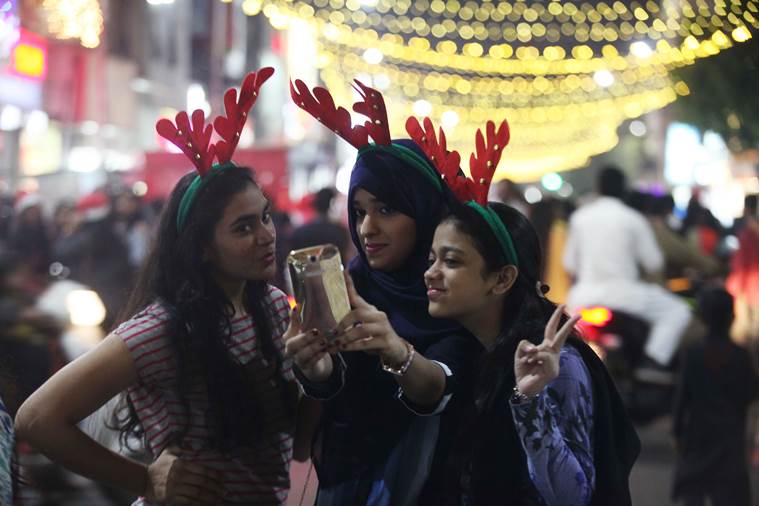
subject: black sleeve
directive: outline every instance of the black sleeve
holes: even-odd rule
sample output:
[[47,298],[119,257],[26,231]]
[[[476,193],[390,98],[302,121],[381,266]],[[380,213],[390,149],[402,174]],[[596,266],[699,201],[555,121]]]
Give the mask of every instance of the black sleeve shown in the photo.
[[333,370],[331,375],[326,381],[320,382],[314,382],[305,377],[298,367],[294,365],[292,369],[296,378],[301,386],[304,394],[309,397],[320,400],[329,400],[338,394],[342,388],[345,382],[345,375],[346,365],[341,355],[332,355],[333,361]]
[[444,411],[450,400],[466,388],[473,381],[475,361],[482,351],[482,347],[475,337],[468,335],[452,335],[441,339],[428,347],[422,354],[427,359],[438,363],[444,371],[446,383],[442,398],[435,406],[422,406],[415,404],[405,396],[399,387],[398,397],[408,409],[418,415],[435,415]]

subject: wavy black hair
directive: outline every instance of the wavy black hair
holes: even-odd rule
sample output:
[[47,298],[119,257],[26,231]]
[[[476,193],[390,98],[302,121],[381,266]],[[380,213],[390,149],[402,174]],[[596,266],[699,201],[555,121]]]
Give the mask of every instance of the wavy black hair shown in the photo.
[[[255,395],[254,381],[233,358],[228,350],[232,332],[233,305],[212,277],[211,266],[204,258],[204,244],[211,244],[215,227],[232,197],[251,186],[258,187],[249,168],[235,166],[213,172],[201,187],[181,231],[177,231],[177,215],[181,199],[197,174],[186,174],[176,185],[163,212],[155,241],[139,275],[135,288],[120,320],[125,321],[156,301],[160,302],[170,314],[167,333],[177,365],[177,389],[180,398],[187,408],[186,395],[194,381],[203,380],[208,392],[213,447],[224,450],[251,445],[265,430],[262,414],[267,407]],[[268,284],[264,281],[247,281],[244,291],[244,304],[255,323],[259,349],[268,362],[275,365],[272,375],[277,381],[288,416],[292,417],[294,412],[291,395],[281,375],[282,357],[273,341],[273,315],[265,303]],[[125,395],[127,407],[116,416],[122,444],[128,446],[129,436],[135,436],[147,443],[136,412],[129,397]],[[186,429],[172,435],[169,445],[180,441]]]
[[[512,238],[518,259],[518,277],[505,297],[502,308],[502,327],[493,348],[484,354],[474,386],[473,399],[474,405],[454,451],[450,469],[456,473],[467,468],[471,475],[464,492],[475,500],[472,504],[495,504],[500,502],[488,495],[487,485],[479,477],[485,469],[494,465],[489,459],[513,458],[494,454],[492,441],[485,441],[482,436],[487,433],[494,406],[503,400],[501,396],[515,386],[514,357],[518,343],[524,339],[537,345],[541,343],[546,325],[556,308],[556,304],[545,298],[540,279],[542,256],[539,240],[536,232],[526,217],[514,208],[504,204],[491,202],[490,206],[501,219]],[[451,209],[451,214],[442,222],[453,224],[457,231],[466,235],[483,258],[485,265],[483,276],[496,272],[510,264],[493,231],[478,212],[470,207],[461,205]],[[511,490],[516,490],[520,485],[518,476],[506,478],[515,480]],[[562,323],[568,320],[564,315]],[[462,492],[460,488],[454,494]]]

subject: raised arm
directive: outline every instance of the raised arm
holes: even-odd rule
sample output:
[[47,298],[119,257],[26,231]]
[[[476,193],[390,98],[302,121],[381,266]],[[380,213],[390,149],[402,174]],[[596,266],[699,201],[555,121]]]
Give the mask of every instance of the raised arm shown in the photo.
[[433,414],[443,399],[446,391],[446,379],[450,374],[450,368],[438,361],[429,360],[416,351],[409,343],[395,332],[386,314],[367,302],[358,295],[349,275],[346,275],[346,285],[353,310],[338,324],[338,337],[339,349],[346,352],[361,351],[378,355],[384,364],[390,368],[403,371],[403,375],[394,375],[405,397],[412,404],[419,407],[426,414]]
[[15,422],[17,439],[26,441],[54,461],[77,473],[99,482],[105,483],[159,502],[171,499],[173,504],[212,504],[219,498],[222,491],[219,476],[193,463],[183,461],[166,451],[149,466],[133,461],[102,446],[83,433],[76,424],[137,380],[137,373],[133,359],[125,343],[119,336],[112,334],[94,349],[62,369],[31,395],[18,411]]
[[132,358],[124,342],[118,336],[110,335],[97,347],[64,368],[52,377],[26,400],[19,410],[14,423],[17,439],[26,441],[53,460],[77,473],[97,481],[106,483],[139,495],[145,492],[147,481],[146,466],[130,460],[103,447],[81,432],[76,424],[137,380],[137,375]]
[[526,455],[529,474],[534,486],[546,503],[555,506],[579,506],[589,504],[595,484],[595,470],[593,458],[593,396],[589,373],[577,351],[562,348],[579,317],[573,316],[559,329],[560,320],[565,310],[561,305],[554,313],[546,326],[543,342],[536,346],[524,340],[519,343],[515,356],[516,393],[511,398],[510,405],[516,429]]

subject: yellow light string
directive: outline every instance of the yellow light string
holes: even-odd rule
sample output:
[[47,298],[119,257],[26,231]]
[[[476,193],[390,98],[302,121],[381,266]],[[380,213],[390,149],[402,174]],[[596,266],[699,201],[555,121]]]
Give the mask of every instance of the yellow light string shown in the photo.
[[46,19],[49,32],[57,39],[78,39],[84,47],[93,48],[99,46],[104,24],[102,11],[98,0],[44,0],[42,6]]
[[[548,172],[565,170],[582,166],[593,156],[612,149],[618,142],[616,131],[623,121],[665,106],[675,100],[677,93],[674,88],[668,87],[618,98],[567,105],[562,107],[526,108],[511,107],[477,108],[457,107],[446,104],[434,104],[430,116],[437,125],[444,125],[442,114],[452,110],[459,118],[458,124],[453,127],[445,127],[450,146],[464,153],[470,152],[474,143],[475,133],[489,119],[508,118],[513,134],[507,159],[498,170],[496,178],[508,177],[518,182],[533,181]],[[400,90],[389,88],[383,92],[388,102],[389,119],[393,136],[402,137],[408,136],[403,129],[406,117],[414,114],[413,104],[406,99]],[[321,71],[321,78],[333,94],[337,103],[350,104],[355,98],[347,85],[345,76],[339,69],[331,68]],[[682,93],[688,92],[680,87]]]
[[275,29],[286,29],[294,18],[304,22],[317,36],[317,62],[321,78],[340,104],[351,104],[355,98],[347,84],[352,77],[360,77],[381,90],[391,105],[389,109],[395,136],[404,136],[403,123],[414,111],[416,101],[423,98],[434,122],[445,126],[451,146],[468,154],[473,144],[475,131],[489,119],[508,118],[514,133],[507,162],[496,177],[508,176],[517,181],[535,180],[546,172],[581,167],[590,157],[614,148],[618,141],[616,132],[623,121],[663,107],[690,91],[684,82],[670,82],[669,71],[712,55],[751,38],[759,24],[759,0],[671,0],[622,3],[618,1],[588,3],[499,1],[415,0],[243,0],[243,10],[248,14],[263,13]]
[[[616,50],[620,38],[578,41],[575,35],[577,27],[582,28],[583,23],[567,22],[565,32],[553,44],[549,41],[531,46],[532,38],[504,39],[506,43],[484,45],[461,36],[462,28],[454,29],[448,38],[443,37],[436,43],[434,33],[423,36],[393,29],[392,15],[382,16],[373,22],[355,23],[338,8],[315,9],[307,3],[290,0],[270,0],[261,3],[264,14],[277,26],[285,27],[289,18],[301,18],[313,24],[335,42],[357,48],[378,47],[383,53],[408,62],[443,66],[467,72],[490,72],[503,74],[522,73],[536,74],[590,72],[612,66],[650,65],[689,62],[718,52],[737,42],[745,41],[752,36],[750,27],[759,28],[759,15],[752,14],[751,8],[758,10],[756,0],[747,0],[746,8],[731,6],[738,14],[731,11],[723,18],[714,13],[709,20],[699,15],[693,22],[686,16],[682,24],[688,28],[672,33],[671,37],[663,38],[653,26],[658,22],[666,24],[661,18],[652,19],[652,29],[644,28],[640,19],[637,27],[626,21],[617,28],[605,27],[612,33],[630,32],[630,40],[657,42],[650,55],[642,57],[629,50],[625,53],[607,57],[598,47],[603,41]],[[512,57],[514,46],[531,47],[523,59]],[[668,8],[669,22],[679,16],[677,9]],[[381,36],[372,27],[378,24],[389,32]],[[558,48],[568,47],[565,52],[569,57],[557,57]],[[641,6],[633,10],[643,17]],[[449,25],[458,26],[453,20],[447,19]],[[451,37],[467,42],[457,44]],[[566,40],[571,38],[576,43],[570,44]],[[344,5],[343,1],[329,4]],[[676,5],[688,3],[681,0]],[[686,12],[691,12],[685,7],[681,8]],[[572,3],[564,2],[565,7]]]
[[317,67],[322,68],[337,64],[341,65],[346,75],[369,74],[385,74],[392,82],[419,88],[434,92],[447,92],[470,96],[469,101],[474,102],[486,97],[490,97],[501,102],[523,94],[535,97],[557,98],[564,102],[570,102],[593,93],[601,93],[626,94],[629,88],[640,86],[650,87],[653,81],[655,83],[668,78],[667,68],[663,65],[645,67],[612,72],[615,78],[615,84],[608,89],[604,89],[589,75],[523,76],[507,78],[500,76],[479,77],[472,75],[464,75],[437,70],[425,71],[400,65],[393,58],[384,58],[381,65],[369,63],[360,55],[342,46],[330,43],[323,43],[319,45],[320,52]]

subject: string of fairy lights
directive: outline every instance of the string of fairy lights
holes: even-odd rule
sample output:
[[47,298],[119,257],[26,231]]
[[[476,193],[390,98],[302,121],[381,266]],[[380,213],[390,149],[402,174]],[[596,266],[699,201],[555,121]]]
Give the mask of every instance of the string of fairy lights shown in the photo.
[[759,27],[759,0],[558,1],[362,0],[242,0],[242,9],[248,15],[263,13],[275,29],[286,29],[295,23],[310,30],[317,42],[317,66],[322,80],[341,103],[349,105],[354,98],[348,84],[352,77],[358,77],[381,90],[390,104],[391,123],[398,128],[393,135],[401,135],[406,115],[428,116],[445,127],[453,147],[469,152],[477,129],[488,119],[509,118],[513,133],[508,160],[499,170],[515,180],[534,180],[546,172],[581,167],[593,155],[612,149],[618,142],[616,131],[622,122],[660,108],[689,93],[686,83],[672,80],[670,71],[716,54],[751,38]]
[[47,23],[47,28],[51,35],[59,39],[78,39],[82,46],[89,48],[96,48],[99,44],[104,25],[103,13],[98,0],[43,0],[41,7]]

